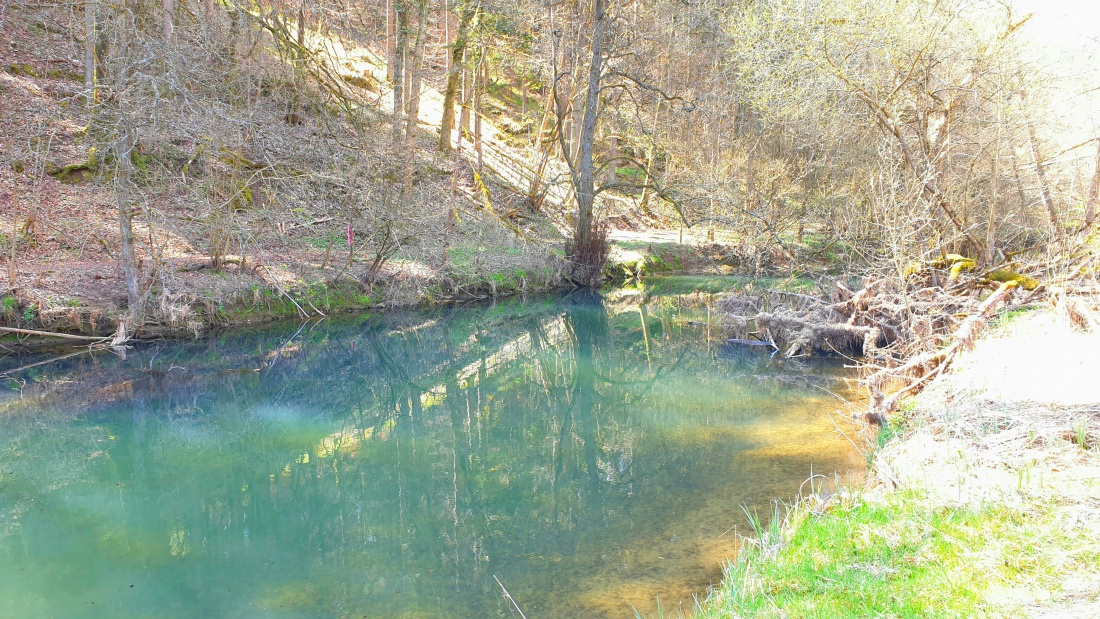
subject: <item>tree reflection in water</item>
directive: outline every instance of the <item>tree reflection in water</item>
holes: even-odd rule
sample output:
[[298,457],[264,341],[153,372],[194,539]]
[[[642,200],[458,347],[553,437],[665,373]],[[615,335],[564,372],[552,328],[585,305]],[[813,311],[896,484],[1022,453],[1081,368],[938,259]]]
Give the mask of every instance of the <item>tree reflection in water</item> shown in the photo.
[[725,531],[740,521],[740,504],[767,506],[770,499],[790,497],[810,472],[851,471],[859,462],[844,440],[834,436],[819,386],[834,386],[839,376],[834,365],[779,366],[765,354],[731,358],[700,329],[685,322],[706,309],[667,298],[609,305],[596,295],[573,295],[560,301],[355,318],[287,329],[274,328],[136,350],[126,361],[111,357],[79,358],[43,366],[18,396],[0,403],[0,616],[234,616],[345,617],[498,616],[511,612],[492,576],[499,577],[529,616],[630,616],[629,608],[697,593],[718,576],[720,559],[737,549]]

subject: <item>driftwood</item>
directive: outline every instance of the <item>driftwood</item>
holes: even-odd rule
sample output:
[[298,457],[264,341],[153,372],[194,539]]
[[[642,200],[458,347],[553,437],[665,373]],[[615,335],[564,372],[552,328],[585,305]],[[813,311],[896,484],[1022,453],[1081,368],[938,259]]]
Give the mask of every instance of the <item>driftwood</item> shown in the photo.
[[62,333],[5,327],[0,327],[0,332],[18,334],[60,338],[85,341],[100,342],[110,339],[110,337],[81,336]]

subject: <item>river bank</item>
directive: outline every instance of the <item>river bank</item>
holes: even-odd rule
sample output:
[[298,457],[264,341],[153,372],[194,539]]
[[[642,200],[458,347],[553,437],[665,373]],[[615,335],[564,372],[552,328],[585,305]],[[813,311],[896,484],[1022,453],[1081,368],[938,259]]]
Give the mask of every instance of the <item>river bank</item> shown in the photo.
[[[460,304],[517,296],[535,296],[573,289],[563,274],[568,270],[560,248],[549,242],[527,243],[512,239],[514,246],[504,242],[477,251],[451,250],[447,264],[430,264],[399,256],[372,270],[371,257],[363,258],[344,248],[342,257],[325,248],[287,243],[259,249],[252,256],[238,256],[214,270],[208,257],[191,249],[157,266],[159,277],[171,279],[171,287],[152,286],[146,296],[146,322],[136,331],[131,324],[127,335],[134,339],[191,338],[209,330],[251,326],[286,319],[318,319],[329,315]],[[128,307],[119,265],[110,260],[72,261],[45,248],[33,260],[22,261],[17,271],[18,286],[0,295],[0,327],[101,338],[113,337]],[[814,283],[808,276],[773,277],[784,270],[769,264],[754,275],[732,275],[747,270],[730,242],[708,240],[702,230],[670,243],[658,230],[614,238],[607,271],[609,286],[640,286],[644,282],[660,282],[654,292],[723,292],[736,288],[775,288],[792,291],[812,290]],[[0,343],[9,353],[30,352],[72,343],[52,336],[12,332],[0,334]]]
[[726,577],[695,615],[702,618],[888,616],[979,617],[1094,617],[1100,615],[1100,458],[1100,389],[1094,375],[1100,364],[1100,335],[1074,330],[1066,316],[1037,309],[1003,319],[972,350],[960,355],[952,369],[905,406],[881,432],[872,457],[872,473],[865,486],[807,496],[790,509],[782,523],[760,528],[727,570]]

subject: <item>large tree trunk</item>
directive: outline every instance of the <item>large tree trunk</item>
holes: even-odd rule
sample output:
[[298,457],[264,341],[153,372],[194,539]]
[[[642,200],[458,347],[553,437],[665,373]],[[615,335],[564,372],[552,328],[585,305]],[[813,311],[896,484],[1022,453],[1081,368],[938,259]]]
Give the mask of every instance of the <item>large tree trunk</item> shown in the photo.
[[444,95],[439,141],[439,150],[448,152],[451,148],[452,134],[454,130],[455,120],[454,102],[458,96],[461,85],[462,71],[462,64],[468,39],[468,33],[475,11],[466,1],[456,7],[459,19],[457,34],[451,50],[449,67]]
[[594,227],[593,213],[595,200],[594,165],[593,158],[604,57],[603,45],[607,27],[606,20],[607,0],[595,0],[592,27],[591,54],[583,121],[579,137],[575,182],[577,206],[573,244],[570,258],[574,265],[574,280],[582,285],[594,286],[599,284],[606,256],[605,241]]

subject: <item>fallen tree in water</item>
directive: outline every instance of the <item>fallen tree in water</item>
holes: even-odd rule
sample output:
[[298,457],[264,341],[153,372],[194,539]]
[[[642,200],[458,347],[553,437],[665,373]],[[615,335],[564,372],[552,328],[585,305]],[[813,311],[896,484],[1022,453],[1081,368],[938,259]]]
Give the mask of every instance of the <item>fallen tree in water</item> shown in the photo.
[[[901,398],[919,390],[924,383],[945,371],[959,351],[967,349],[1000,307],[1008,303],[1020,283],[1016,278],[1001,283],[981,276],[963,280],[956,277],[943,286],[922,282],[886,278],[870,280],[865,287],[855,292],[839,282],[829,298],[769,290],[756,295],[740,293],[728,296],[719,303],[732,342],[765,341],[789,357],[833,353],[857,359],[865,372],[863,383],[869,394],[871,420],[878,421],[895,408]],[[1042,289],[1035,287],[1019,304],[1028,304]]]

